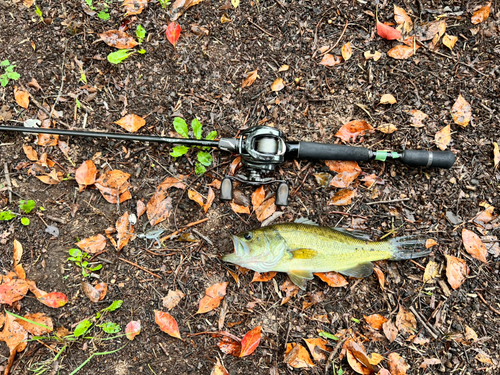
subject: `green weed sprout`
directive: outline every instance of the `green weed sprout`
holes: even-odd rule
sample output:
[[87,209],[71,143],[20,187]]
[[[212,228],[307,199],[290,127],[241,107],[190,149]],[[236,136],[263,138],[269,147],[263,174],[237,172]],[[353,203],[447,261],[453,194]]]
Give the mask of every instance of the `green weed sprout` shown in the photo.
[[93,272],[101,269],[103,264],[99,264],[94,267],[89,266],[89,263],[87,259],[90,259],[90,257],[87,253],[83,252],[79,249],[71,248],[69,252],[70,257],[67,258],[68,261],[72,261],[77,266],[81,268],[83,277],[87,277],[90,276],[90,272]]
[[9,80],[13,80],[15,81],[19,79],[20,78],[20,74],[14,71],[16,65],[10,63],[9,60],[2,60],[4,61],[0,62],[0,66],[4,69],[5,73],[1,75],[0,76],[0,83],[4,88],[9,82]]

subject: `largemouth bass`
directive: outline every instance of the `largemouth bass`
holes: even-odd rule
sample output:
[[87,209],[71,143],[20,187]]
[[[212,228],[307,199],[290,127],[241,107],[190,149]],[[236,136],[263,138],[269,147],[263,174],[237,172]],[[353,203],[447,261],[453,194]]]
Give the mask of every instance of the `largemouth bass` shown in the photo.
[[401,260],[412,259],[426,256],[431,252],[425,248],[425,241],[414,237],[399,237],[377,242],[371,242],[367,240],[367,236],[360,232],[350,232],[342,228],[328,228],[310,224],[287,223],[273,225],[242,233],[232,236],[235,252],[224,256],[222,260],[256,271],[260,273],[274,271],[287,273],[293,283],[305,290],[306,280],[313,279],[313,273],[335,271],[347,276],[359,278],[369,276],[373,271],[373,261],[388,259],[393,260]]

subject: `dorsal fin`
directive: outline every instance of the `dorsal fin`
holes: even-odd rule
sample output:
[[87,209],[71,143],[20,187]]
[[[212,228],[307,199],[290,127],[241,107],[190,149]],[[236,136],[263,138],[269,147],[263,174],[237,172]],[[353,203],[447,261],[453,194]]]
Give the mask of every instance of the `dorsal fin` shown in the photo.
[[331,228],[333,229],[344,234],[346,234],[352,237],[354,237],[363,241],[371,241],[370,235],[366,233],[358,230],[349,230],[345,228],[339,227],[334,227],[336,228]]
[[304,217],[300,217],[295,220],[294,223],[301,224],[305,224],[318,226],[319,225],[315,222],[309,219]]

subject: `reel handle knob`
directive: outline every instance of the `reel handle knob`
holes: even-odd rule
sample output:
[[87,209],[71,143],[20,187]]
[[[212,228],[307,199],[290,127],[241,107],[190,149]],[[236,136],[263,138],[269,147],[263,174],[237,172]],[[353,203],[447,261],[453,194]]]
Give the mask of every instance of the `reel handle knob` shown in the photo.
[[222,201],[227,202],[232,200],[233,198],[233,188],[232,181],[229,177],[224,177],[221,183],[220,194],[219,200]]
[[275,201],[276,205],[281,206],[288,206],[289,188],[288,184],[285,182],[281,182],[278,186],[276,193],[276,199]]

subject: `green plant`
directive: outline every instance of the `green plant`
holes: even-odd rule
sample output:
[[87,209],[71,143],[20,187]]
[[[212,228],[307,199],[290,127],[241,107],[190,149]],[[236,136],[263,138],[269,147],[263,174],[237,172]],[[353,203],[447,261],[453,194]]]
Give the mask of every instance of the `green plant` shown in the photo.
[[86,4],[88,5],[91,10],[95,10],[96,9],[93,5],[93,0],[85,0]]
[[126,59],[131,55],[137,51],[130,49],[122,49],[108,54],[107,59],[110,63],[114,64],[118,64],[125,60]]
[[[195,172],[200,175],[206,172],[206,167],[211,165],[213,161],[211,154],[205,151],[199,151],[197,155],[197,161],[195,165]],[[174,127],[178,134],[185,138],[189,138],[189,133],[188,126],[184,119],[176,117],[173,122]],[[187,153],[190,148],[200,148],[199,146],[195,146],[187,147],[189,146],[178,145],[173,148],[170,155],[174,157],[179,157]],[[192,120],[191,127],[195,138],[199,140],[202,139],[202,125],[199,120],[195,118]],[[204,138],[207,140],[214,140],[217,136],[217,131],[212,131]],[[202,147],[202,150],[209,150],[211,147]]]
[[19,204],[19,206],[20,210],[27,214],[31,212],[35,207],[35,205],[36,205],[34,200],[21,200]]
[[38,6],[39,5],[35,5],[36,9],[35,7],[35,12],[40,19],[40,22],[44,22],[44,20],[42,12]]
[[83,252],[79,249],[72,248],[69,251],[70,258],[69,256],[67,260],[74,262],[75,265],[81,268],[83,277],[87,277],[90,276],[90,272],[96,271],[102,269],[102,264],[99,264],[94,267],[89,266],[89,263],[87,259],[90,259],[90,257],[87,253]]
[[108,10],[101,10],[97,15],[99,19],[106,21],[110,19],[110,14],[106,11]]
[[[36,204],[34,200],[21,200],[19,204],[19,208],[22,213],[28,214],[34,209]],[[5,211],[0,211],[0,221],[9,221],[13,219],[15,217],[21,215],[15,213],[10,210],[3,210]],[[30,219],[26,217],[22,217],[21,219],[21,223],[26,226],[30,224]]]
[[1,62],[0,63],[0,67],[1,67],[5,70],[4,74],[0,75],[0,83],[3,87],[7,86],[9,80],[13,80],[15,81],[19,79],[20,78],[20,74],[14,71],[16,65],[10,63],[9,60],[5,60]]
[[162,7],[162,8],[166,10],[169,4],[170,4],[170,0],[159,0],[159,2]]
[[139,43],[142,43],[144,40],[146,35],[146,31],[143,26],[139,24],[136,29],[136,35]]

